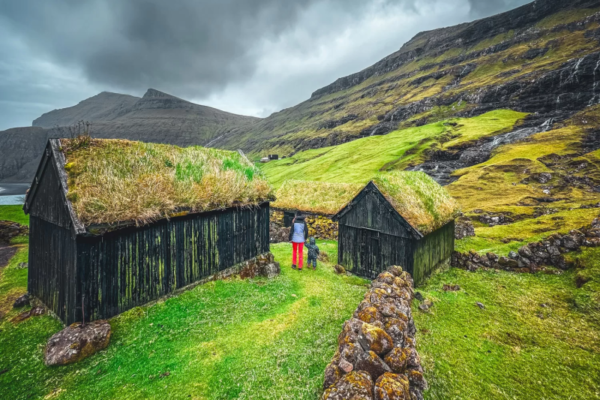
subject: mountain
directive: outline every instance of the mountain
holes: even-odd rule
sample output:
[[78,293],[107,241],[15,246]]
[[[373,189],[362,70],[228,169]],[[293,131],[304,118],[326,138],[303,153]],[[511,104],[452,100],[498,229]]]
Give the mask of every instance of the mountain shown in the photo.
[[289,179],[315,180],[329,182],[366,183],[380,172],[396,170],[422,170],[438,180],[461,205],[464,217],[474,225],[477,236],[456,242],[458,251],[491,251],[505,255],[526,244],[588,225],[600,212],[600,1],[547,1],[538,1],[500,15],[469,23],[419,34],[395,53],[360,72],[341,79],[315,92],[309,100],[259,121],[244,131],[235,131],[212,142],[215,147],[241,148],[250,154],[258,155],[275,153],[285,158],[262,165],[262,170],[276,187]]
[[205,106],[198,105],[154,89],[149,89],[142,98],[121,94],[104,92],[83,101],[75,106],[49,112],[33,121],[33,127],[10,129],[0,133],[0,181],[25,182],[30,181],[35,172],[39,158],[49,137],[64,137],[70,135],[68,127],[76,124],[80,121],[90,121],[92,136],[100,138],[119,138],[149,142],[173,144],[181,146],[206,145],[212,140],[237,128],[254,124],[259,118],[236,115]]
[[598,28],[600,0],[591,0],[539,0],[508,12],[473,22],[418,34],[398,51],[358,73],[342,78],[314,92],[310,99],[296,106],[272,115],[243,131],[232,131],[212,144],[217,147],[241,148],[250,153],[290,155],[299,151],[335,145],[370,135],[383,135],[403,127],[421,125],[448,117],[475,116],[494,109],[506,108],[535,114],[531,124],[562,120],[600,100],[600,63],[600,32]]

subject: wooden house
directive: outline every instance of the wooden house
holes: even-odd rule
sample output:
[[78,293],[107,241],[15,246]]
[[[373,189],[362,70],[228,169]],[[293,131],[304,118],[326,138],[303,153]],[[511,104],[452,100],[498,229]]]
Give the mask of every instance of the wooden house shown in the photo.
[[330,219],[358,193],[363,186],[359,184],[334,183],[311,181],[289,180],[283,183],[276,193],[276,200],[271,205],[272,220],[284,227],[290,227],[297,211],[301,211],[306,217],[306,221],[309,228],[309,235],[321,239],[337,239],[338,225]]
[[457,204],[442,187],[423,172],[394,172],[380,175],[365,186],[362,191],[332,218],[339,223],[338,254],[338,263],[355,274],[372,279],[391,265],[400,265],[413,276],[416,284],[422,283],[425,278],[439,266],[449,261],[454,249],[454,221],[458,212]]
[[125,141],[79,138],[75,139],[50,139],[23,207],[30,216],[28,290],[67,324],[77,321],[108,318],[134,307],[153,300],[269,252],[269,202],[272,198],[271,189],[258,170],[244,156],[237,153],[197,147],[181,148],[174,146]]

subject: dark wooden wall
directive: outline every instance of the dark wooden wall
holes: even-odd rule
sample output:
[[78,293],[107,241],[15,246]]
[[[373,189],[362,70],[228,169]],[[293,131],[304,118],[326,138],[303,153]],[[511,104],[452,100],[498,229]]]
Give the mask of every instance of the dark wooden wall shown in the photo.
[[412,271],[413,261],[412,255],[415,241],[382,233],[373,230],[356,228],[339,224],[338,251],[338,263],[342,265],[348,270],[357,275],[373,279],[380,273],[392,265],[400,265],[408,271]]
[[259,208],[249,209],[229,209],[224,211],[200,214],[159,222],[142,228],[122,230],[94,238],[78,238],[78,262],[85,301],[86,320],[107,318],[165,295],[173,291],[261,254],[269,251],[269,205],[265,204]]
[[416,245],[414,253],[414,270],[411,272],[416,286],[420,284],[436,269],[444,262],[450,259],[454,250],[454,220],[444,226],[426,236],[422,239],[415,242]]
[[28,292],[38,298],[63,321],[73,322],[81,319],[81,309],[76,262],[76,243],[69,229],[63,228],[33,215],[30,217],[28,283]]

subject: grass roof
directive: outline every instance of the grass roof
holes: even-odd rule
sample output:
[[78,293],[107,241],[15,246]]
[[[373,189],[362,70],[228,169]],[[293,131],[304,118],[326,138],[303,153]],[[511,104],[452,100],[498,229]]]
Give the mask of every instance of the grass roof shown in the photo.
[[364,186],[360,184],[330,183],[325,182],[289,180],[283,183],[276,194],[276,201],[271,204],[272,207],[285,210],[298,210],[309,213],[332,215],[337,213],[340,209],[355,197]]
[[272,200],[272,189],[263,175],[253,164],[236,152],[198,147],[181,148],[171,145],[136,142],[124,140],[105,140],[85,138],[61,139],[61,146],[66,158],[69,191],[68,196],[79,219],[85,225],[134,221],[138,225],[143,225],[155,220],[188,212],[201,212],[227,208],[233,206],[253,206],[267,200]]
[[416,229],[424,235],[430,233],[443,226],[458,216],[460,210],[457,201],[451,197],[447,191],[429,176],[423,172],[416,172],[396,171],[377,175],[373,181],[378,188],[398,213],[403,217]]

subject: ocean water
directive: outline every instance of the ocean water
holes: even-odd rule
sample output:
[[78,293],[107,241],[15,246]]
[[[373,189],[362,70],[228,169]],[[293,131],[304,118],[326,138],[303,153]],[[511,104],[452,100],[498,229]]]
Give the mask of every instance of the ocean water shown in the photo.
[[30,187],[28,183],[0,183],[0,205],[20,205],[24,204],[26,190]]

